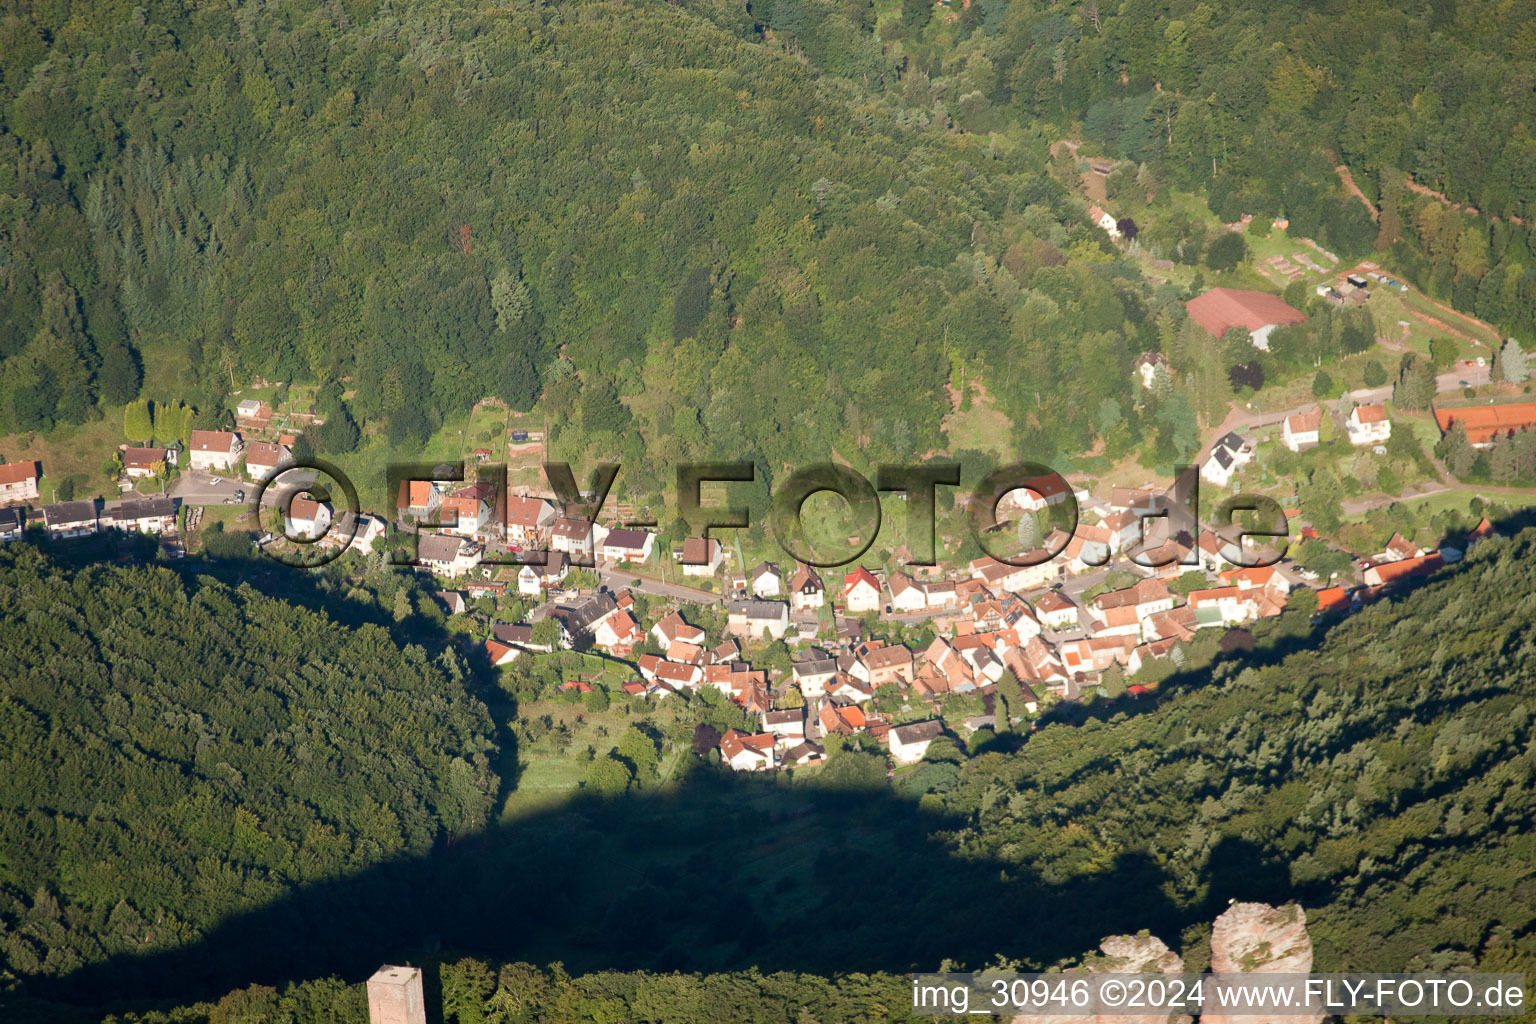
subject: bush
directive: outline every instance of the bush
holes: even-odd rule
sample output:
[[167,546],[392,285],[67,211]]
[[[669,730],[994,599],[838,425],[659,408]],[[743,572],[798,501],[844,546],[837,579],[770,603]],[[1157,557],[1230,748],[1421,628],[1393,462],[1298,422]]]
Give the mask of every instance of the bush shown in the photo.
[[1364,385],[1373,388],[1385,385],[1388,379],[1387,373],[1381,363],[1376,360],[1371,360],[1365,364],[1364,373]]
[[1330,396],[1334,390],[1334,383],[1330,375],[1324,370],[1319,370],[1314,378],[1311,389],[1314,396],[1320,399]]

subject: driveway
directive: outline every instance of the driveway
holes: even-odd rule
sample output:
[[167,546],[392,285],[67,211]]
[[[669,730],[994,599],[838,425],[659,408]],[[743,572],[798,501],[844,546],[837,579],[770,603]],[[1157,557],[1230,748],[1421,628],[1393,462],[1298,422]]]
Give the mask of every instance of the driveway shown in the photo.
[[[189,469],[181,474],[168,491],[171,496],[180,500],[183,505],[221,505],[239,491],[244,491],[247,502],[252,501],[260,485],[231,474],[216,474],[201,470]],[[283,495],[307,487],[315,481],[317,474],[310,470],[295,470],[282,475],[280,486],[270,488],[264,496],[263,505],[274,507]],[[212,483],[215,478],[219,483]]]

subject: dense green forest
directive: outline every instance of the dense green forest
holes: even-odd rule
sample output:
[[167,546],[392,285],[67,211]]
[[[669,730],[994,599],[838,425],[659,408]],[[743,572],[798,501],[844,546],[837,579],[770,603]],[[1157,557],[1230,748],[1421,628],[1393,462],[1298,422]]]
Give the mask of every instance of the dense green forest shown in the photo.
[[[569,453],[622,456],[628,488],[659,492],[681,458],[755,458],[761,482],[828,449],[859,466],[944,446],[945,383],[981,379],[1014,428],[1007,442],[1041,460],[1103,444],[1114,458],[1152,432],[1160,466],[1193,451],[1195,416],[1218,418],[1253,352],[1227,352],[1185,322],[1178,288],[1152,286],[1082,217],[1083,203],[1048,173],[1051,141],[1073,131],[1124,159],[1107,181],[1111,199],[1138,208],[1170,186],[1204,192],[1218,217],[1281,215],[1348,257],[1383,251],[1433,294],[1526,337],[1536,322],[1536,276],[1527,229],[1534,175],[1532,4],[1342,4],[976,3],[949,8],[852,0],[478,6],[465,3],[103,4],[11,4],[0,31],[0,430],[32,431],[91,418],[138,395],[196,406],[200,426],[226,418],[226,391],[255,377],[321,382],[322,453],[343,455],[362,440],[403,452],[487,394],[526,409],[539,398]],[[1142,241],[1173,259],[1223,266],[1202,226],[1161,211]],[[1178,391],[1138,410],[1125,397],[1132,359],[1148,348],[1170,356]],[[1465,215],[1408,190],[1409,176],[1499,218]],[[1346,161],[1382,217],[1342,189],[1333,161]],[[1293,369],[1330,352],[1306,350],[1263,359]]]
[[[913,60],[902,90],[913,108],[940,108],[966,130],[987,133],[1014,123],[1081,123],[1082,135],[1124,161],[1107,181],[1111,201],[1123,206],[1156,181],[1206,193],[1217,217],[1233,222],[1242,214],[1289,217],[1292,233],[1315,237],[1347,256],[1380,250],[1430,293],[1529,341],[1536,337],[1536,269],[1530,231],[1536,224],[1536,10],[1532,3],[1459,0],[1212,4],[1186,0],[1076,0],[1043,3],[979,0],[950,15],[919,0],[909,0],[885,35],[899,38]],[[1341,186],[1336,164],[1344,164],[1381,219]],[[1472,205],[1486,216],[1463,215],[1411,187],[1440,191],[1449,202]]]
[[377,625],[351,629],[256,591],[159,569],[66,568],[47,561],[32,547],[0,550],[0,647],[8,660],[0,688],[0,979],[65,974],[90,961],[193,943],[227,915],[268,903],[296,887],[330,879],[401,856],[424,856],[447,835],[483,826],[496,789],[488,715],[444,662],[414,645],[402,649]]
[[[1487,544],[1413,593],[1377,604],[1326,631],[1298,608],[1229,645],[1209,670],[1174,674],[1154,701],[1128,701],[1049,725],[1012,753],[944,751],[892,786],[881,756],[848,747],[809,777],[742,779],[693,759],[687,778],[661,792],[575,802],[475,830],[489,783],[466,748],[484,743],[474,705],[436,692],[411,697],[426,670],[418,655],[393,649],[367,626],[353,635],[219,584],[187,587],[166,571],[100,570],[69,581],[32,556],[7,567],[7,639],[30,663],[6,698],[8,775],[26,789],[26,810],[8,810],[2,947],[21,996],[99,1003],[111,991],[128,1007],[335,974],[358,979],[380,961],[426,955],[565,963],[572,971],[899,971],[1006,959],[1039,966],[1078,956],[1106,934],[1144,929],[1195,950],[1212,918],[1231,898],[1303,903],[1322,969],[1528,969],[1536,959],[1536,759],[1531,708],[1536,675],[1536,530]],[[123,643],[185,646],[147,616],[124,628],[128,592],[237,654],[253,620],[281,639],[314,634],[312,659],[363,653],[393,668],[401,694],[359,671],[345,705],[357,715],[347,787],[286,773],[327,751],[321,740],[278,741],[320,718],[313,699],[288,722],[273,700],[257,702],[271,723],[220,704],[221,682],[145,685]],[[173,732],[176,711],[138,712],[140,702],[168,687],[209,736]],[[95,740],[88,768],[75,770],[47,713]],[[179,735],[180,778],[173,785],[141,765],[171,743]],[[295,688],[334,677],[314,662],[283,673]],[[415,744],[412,759],[369,760],[384,739]],[[212,823],[196,814],[239,786],[240,802]],[[883,898],[858,900],[856,878],[880,877]],[[226,681],[245,696],[264,676],[235,672]],[[418,710],[368,722],[393,700]],[[465,828],[456,840],[429,850],[432,833]],[[245,908],[208,926],[212,906]],[[47,643],[15,639],[23,620]],[[204,852],[196,871],[181,843]],[[400,855],[363,871],[388,847]]]

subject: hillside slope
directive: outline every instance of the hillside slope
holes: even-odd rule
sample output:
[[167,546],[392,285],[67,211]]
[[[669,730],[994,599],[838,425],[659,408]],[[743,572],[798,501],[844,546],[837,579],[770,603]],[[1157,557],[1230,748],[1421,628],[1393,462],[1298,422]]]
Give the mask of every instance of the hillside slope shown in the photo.
[[497,785],[486,756],[493,750],[487,712],[443,661],[429,661],[420,647],[398,648],[378,626],[351,630],[243,586],[234,589],[205,577],[189,581],[166,569],[93,567],[67,572],[26,545],[0,550],[0,643],[7,665],[0,677],[0,976],[62,975],[87,962],[192,943],[229,914],[269,902],[296,886],[336,878],[400,857],[424,855],[447,833],[484,823]]

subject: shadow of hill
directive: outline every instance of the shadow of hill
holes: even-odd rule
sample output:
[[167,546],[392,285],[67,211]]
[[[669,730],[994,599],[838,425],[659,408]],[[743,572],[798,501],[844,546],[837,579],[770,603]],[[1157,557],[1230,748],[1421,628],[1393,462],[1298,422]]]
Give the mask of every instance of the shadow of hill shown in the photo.
[[30,994],[70,1004],[123,1007],[175,997],[181,1002],[253,983],[272,984],[329,974],[362,979],[382,962],[419,961],[434,950],[495,960],[562,961],[570,970],[627,969],[714,971],[750,967],[813,972],[934,969],[946,958],[978,968],[999,953],[1042,964],[1080,955],[1109,933],[1150,928],[1157,934],[1176,934],[1194,918],[1167,900],[1163,871],[1142,855],[1123,856],[1105,873],[1056,887],[993,862],[957,858],[935,833],[964,823],[928,813],[884,789],[847,791],[703,773],[671,792],[605,802],[585,799],[447,845],[425,857],[388,863],[349,878],[297,890],[275,904],[232,917],[189,946],[145,956],[120,956],[32,986]]

